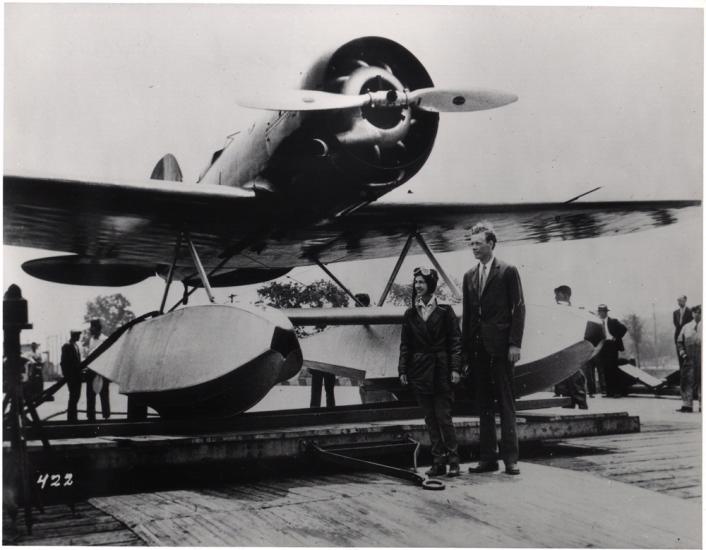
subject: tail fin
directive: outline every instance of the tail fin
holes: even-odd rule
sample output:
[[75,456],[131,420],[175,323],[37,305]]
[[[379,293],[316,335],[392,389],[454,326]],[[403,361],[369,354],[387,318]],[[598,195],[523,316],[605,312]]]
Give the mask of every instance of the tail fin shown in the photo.
[[182,172],[175,157],[171,154],[167,154],[158,162],[154,168],[150,178],[155,180],[182,181]]

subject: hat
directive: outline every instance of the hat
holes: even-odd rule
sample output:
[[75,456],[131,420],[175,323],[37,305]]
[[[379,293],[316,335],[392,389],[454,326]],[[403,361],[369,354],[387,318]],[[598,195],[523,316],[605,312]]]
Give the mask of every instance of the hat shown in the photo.
[[70,334],[72,335],[77,334],[81,335],[83,331],[81,330],[70,330]]
[[438,274],[436,270],[424,267],[416,267],[413,272],[413,277],[421,276],[427,284],[427,289],[429,293],[433,293],[436,289],[438,281]]
[[561,285],[557,287],[554,290],[555,293],[561,293],[571,295],[571,289],[569,286],[565,285]]
[[597,309],[599,311],[610,311],[607,305],[605,304],[600,304]]
[[90,320],[90,325],[91,327],[96,326],[102,326],[102,322],[101,319],[97,318],[95,318]]

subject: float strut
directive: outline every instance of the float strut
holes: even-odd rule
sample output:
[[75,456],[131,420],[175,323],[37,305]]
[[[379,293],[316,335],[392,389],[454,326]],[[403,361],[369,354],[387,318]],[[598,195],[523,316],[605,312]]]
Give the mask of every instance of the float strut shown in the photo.
[[382,306],[383,305],[400,269],[402,264],[407,256],[409,249],[412,243],[413,235],[414,234],[410,234],[402,250],[395,266],[380,298],[377,305]]
[[318,258],[312,258],[315,263],[340,287],[348,294],[359,307],[364,307],[363,305],[347,287],[338,279],[335,276],[331,271],[326,268],[326,266],[319,261]]
[[461,300],[462,296],[458,289],[436,259],[433,253],[426,243],[421,235],[417,232],[413,234],[420,246],[423,250],[436,269],[440,274],[456,299]]
[[180,231],[175,247],[173,261],[171,265],[169,270],[165,288],[161,303],[159,311],[161,315],[164,311],[164,310],[170,286],[172,282],[175,268],[178,256],[181,246],[183,234]]
[[188,247],[202,283],[211,303],[215,303],[215,299],[213,295],[211,287],[207,275],[201,262],[195,247],[188,233],[185,235]]

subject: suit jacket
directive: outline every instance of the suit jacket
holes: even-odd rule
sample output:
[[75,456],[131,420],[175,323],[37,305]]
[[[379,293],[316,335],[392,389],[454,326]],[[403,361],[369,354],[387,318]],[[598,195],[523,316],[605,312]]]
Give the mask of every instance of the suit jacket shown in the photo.
[[693,316],[690,308],[686,307],[683,318],[680,323],[680,310],[678,309],[673,312],[673,323],[675,327],[675,331],[674,338],[675,342],[676,342],[683,326],[684,326],[693,320]]
[[461,346],[458,320],[451,306],[439,303],[426,321],[425,321],[414,307],[407,309],[403,317],[398,370],[400,375],[407,375],[409,383],[416,392],[424,394],[444,393],[452,391],[450,379],[452,370],[461,371]]
[[76,346],[69,342],[62,345],[60,364],[63,377],[68,380],[73,380],[80,379],[81,373],[81,358]]
[[477,265],[464,275],[463,288],[463,311],[462,332],[463,346],[468,358],[471,357],[475,335],[479,332],[486,351],[493,356],[506,357],[510,344],[521,348],[525,318],[525,306],[520,277],[517,268],[494,257],[482,294],[479,297],[479,266]]
[[622,324],[619,320],[609,317],[607,324],[608,331],[614,339],[615,345],[618,351],[624,351],[624,347],[623,343],[622,338],[627,332],[626,326]]

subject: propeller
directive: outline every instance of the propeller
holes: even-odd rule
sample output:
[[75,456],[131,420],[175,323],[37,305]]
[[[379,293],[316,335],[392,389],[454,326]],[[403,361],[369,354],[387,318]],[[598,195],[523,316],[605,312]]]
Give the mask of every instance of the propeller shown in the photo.
[[261,94],[239,100],[238,104],[245,107],[269,110],[298,111],[345,109],[362,107],[367,105],[378,108],[389,108],[410,107],[429,112],[469,112],[497,108],[518,100],[516,95],[500,91],[480,89],[472,90],[458,90],[431,88],[422,88],[411,91],[384,90],[358,95],[340,94],[309,90],[287,90],[270,94]]

